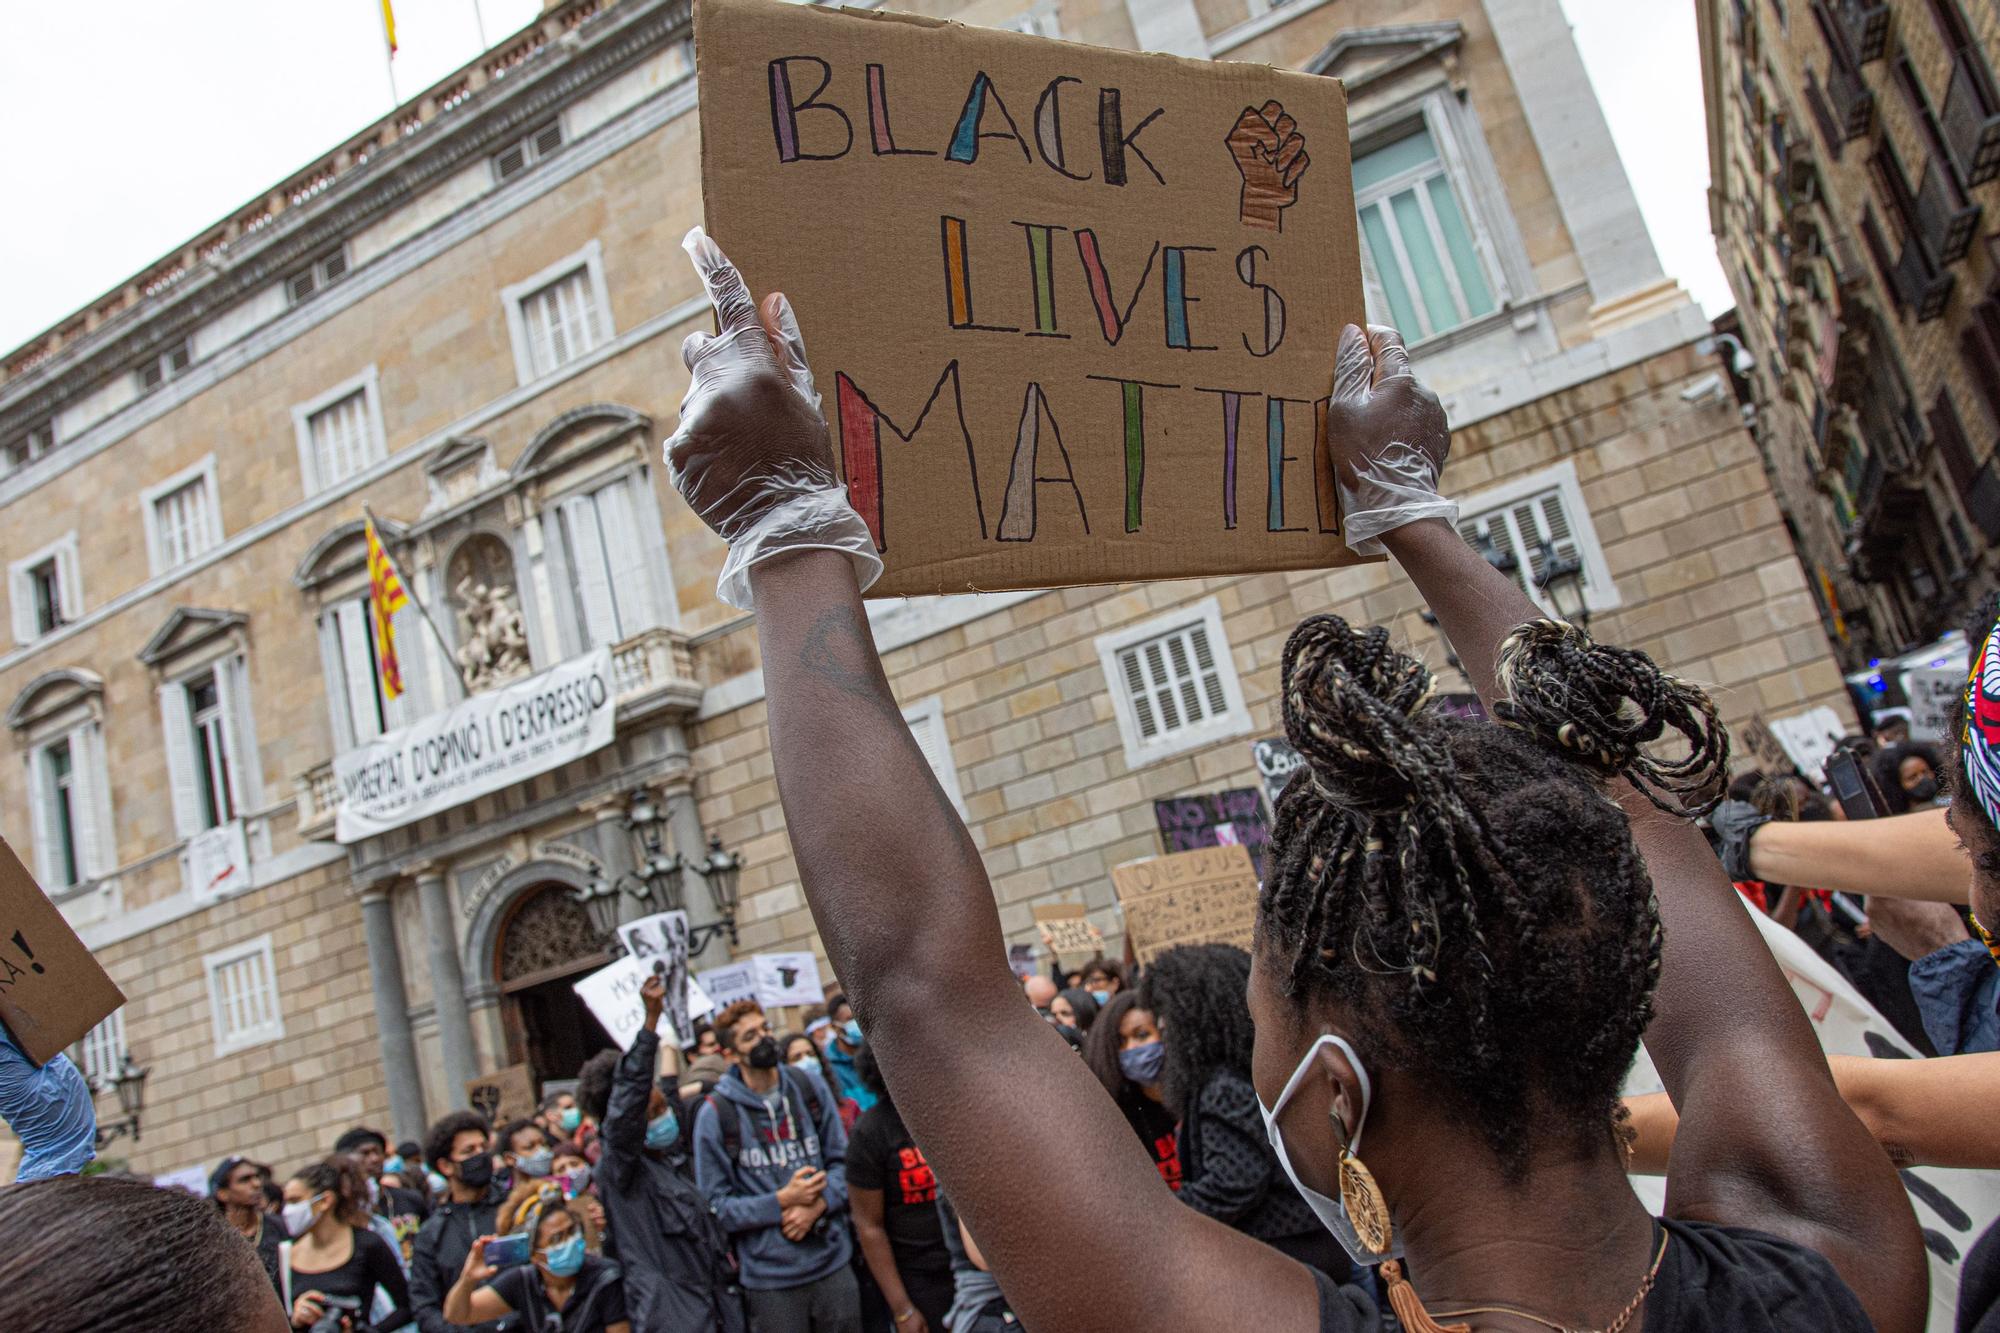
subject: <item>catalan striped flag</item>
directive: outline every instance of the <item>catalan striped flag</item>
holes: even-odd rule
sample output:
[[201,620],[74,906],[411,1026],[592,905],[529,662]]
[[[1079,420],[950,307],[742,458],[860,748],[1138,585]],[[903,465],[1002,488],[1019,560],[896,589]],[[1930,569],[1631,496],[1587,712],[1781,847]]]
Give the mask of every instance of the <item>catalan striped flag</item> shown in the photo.
[[365,518],[367,568],[370,587],[370,605],[381,686],[386,697],[393,700],[405,691],[394,639],[394,614],[411,603],[399,574],[381,541],[372,517]]
[[386,41],[389,52],[392,56],[397,50],[397,44],[392,0],[381,0],[382,15]]

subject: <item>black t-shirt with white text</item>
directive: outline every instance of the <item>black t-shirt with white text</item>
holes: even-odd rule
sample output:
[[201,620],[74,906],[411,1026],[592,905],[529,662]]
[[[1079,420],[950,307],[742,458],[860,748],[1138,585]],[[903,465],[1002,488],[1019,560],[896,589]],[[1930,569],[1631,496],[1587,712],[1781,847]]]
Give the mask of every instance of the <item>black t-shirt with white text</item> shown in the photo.
[[948,1274],[951,1268],[936,1208],[937,1186],[934,1174],[891,1103],[884,1100],[861,1115],[850,1136],[846,1166],[849,1186],[883,1192],[885,1225],[899,1270]]
[[549,1316],[558,1313],[561,1333],[601,1333],[610,1325],[628,1320],[621,1270],[616,1264],[595,1256],[586,1255],[570,1296],[560,1312],[556,1312],[543,1287],[541,1273],[530,1263],[510,1267],[486,1284],[522,1317],[521,1327],[539,1333],[551,1327]]

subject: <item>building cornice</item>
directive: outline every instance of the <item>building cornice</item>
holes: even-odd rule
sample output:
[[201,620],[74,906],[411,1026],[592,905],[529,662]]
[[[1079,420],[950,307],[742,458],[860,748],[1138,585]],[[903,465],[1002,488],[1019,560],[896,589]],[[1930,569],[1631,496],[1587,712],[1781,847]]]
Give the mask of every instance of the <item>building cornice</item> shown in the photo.
[[162,354],[204,322],[283,278],[286,273],[527,130],[589,88],[607,82],[689,29],[690,0],[626,0],[509,71],[505,80],[488,84],[464,106],[381,151],[307,204],[285,209],[261,233],[232,243],[228,257],[155,298],[129,308],[33,369],[0,384],[0,439],[31,428],[149,356]]

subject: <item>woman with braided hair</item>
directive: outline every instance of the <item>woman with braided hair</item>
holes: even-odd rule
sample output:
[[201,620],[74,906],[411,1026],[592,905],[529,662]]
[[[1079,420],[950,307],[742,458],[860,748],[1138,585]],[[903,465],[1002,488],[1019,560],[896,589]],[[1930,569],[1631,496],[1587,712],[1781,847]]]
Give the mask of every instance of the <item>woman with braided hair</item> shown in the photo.
[[[1436,398],[1417,384],[1393,332],[1344,331],[1327,420],[1347,542],[1365,554],[1387,547],[1435,609],[1499,724],[1445,721],[1423,706],[1430,681],[1380,633],[1315,617],[1287,645],[1282,686],[1287,733],[1306,760],[1281,799],[1248,993],[1255,1031],[1251,1076],[1278,1159],[1319,1219],[1364,1263],[1381,1261],[1406,1329],[1642,1329],[1916,1330],[1924,1319],[1927,1273],[1918,1231],[1895,1172],[1839,1096],[1807,1021],[1688,813],[1706,806],[1723,781],[1723,734],[1706,699],[1638,654],[1596,647],[1540,612],[1460,539],[1436,487],[1449,435]],[[721,334],[688,342],[692,384],[667,455],[689,506],[731,543],[722,592],[756,613],[778,784],[813,916],[904,1116],[1026,1327],[1287,1332],[1374,1328],[1369,1303],[1268,1246],[1179,1206],[1085,1068],[1019,998],[978,850],[909,733],[874,650],[859,591],[880,565],[866,529],[843,500],[796,321],[780,295],[757,305],[720,251],[697,231],[687,245],[719,310]],[[1615,1092],[1643,1036],[1681,1115],[1662,1222],[1649,1216],[1624,1179]],[[1047,1212],[1046,1180],[1090,1180],[1095,1207]],[[1670,734],[1685,754],[1657,759],[1649,747]]]

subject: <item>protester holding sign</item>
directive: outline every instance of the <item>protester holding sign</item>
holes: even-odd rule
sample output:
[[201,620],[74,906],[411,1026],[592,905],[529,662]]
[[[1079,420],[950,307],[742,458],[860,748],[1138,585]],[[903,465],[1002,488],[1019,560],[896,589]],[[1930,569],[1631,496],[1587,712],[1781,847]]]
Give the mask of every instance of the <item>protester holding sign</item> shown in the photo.
[[[1281,683],[1286,734],[1310,770],[1279,802],[1250,994],[1257,1031],[1253,1078],[1278,1159],[1320,1218],[1360,1262],[1379,1262],[1405,1326],[1428,1318],[1399,1261],[1405,1253],[1439,1319],[1502,1307],[1535,1321],[1597,1327],[1642,1318],[1648,1333],[1722,1326],[1808,1331],[1918,1328],[1927,1292],[1922,1242],[1896,1174],[1834,1089],[1813,1032],[1707,845],[1682,816],[1712,807],[1726,778],[1727,739],[1708,699],[1637,652],[1603,647],[1552,621],[1463,541],[1437,488],[1449,429],[1392,331],[1343,331],[1326,425],[1350,543],[1383,543],[1428,599],[1496,722],[1426,712],[1432,680],[1420,664],[1331,616],[1308,619],[1286,644]],[[1260,1243],[1166,1202],[1165,1186],[1058,1037],[1019,1000],[980,855],[906,725],[874,649],[850,554],[812,550],[816,524],[842,523],[828,441],[797,331],[776,297],[759,310],[727,261],[697,233],[690,247],[719,312],[721,335],[688,342],[693,383],[669,455],[677,487],[725,539],[784,512],[791,542],[740,571],[756,613],[777,776],[801,878],[836,972],[848,983],[902,1112],[1029,1327],[1362,1329],[1377,1320],[1366,1304]],[[1643,1035],[1682,1117],[1664,1221],[1650,1217],[1627,1186],[1613,1124],[1619,1087]],[[1051,1179],[1092,1180],[1097,1210],[1051,1213],[1018,1176],[1026,1162]],[[790,505],[800,475],[824,477],[818,520]],[[1684,759],[1660,761],[1643,748],[1671,729],[1691,747]],[[1067,1114],[1021,1116],[1021,1085]],[[867,782],[826,782],[827,772],[865,772]]]
[[6,1029],[0,1024],[0,1118],[11,1127],[25,1149],[16,1177],[16,1184],[79,1172],[95,1158],[95,1113],[90,1088],[65,1054],[57,1054],[40,1068],[31,1062]]

